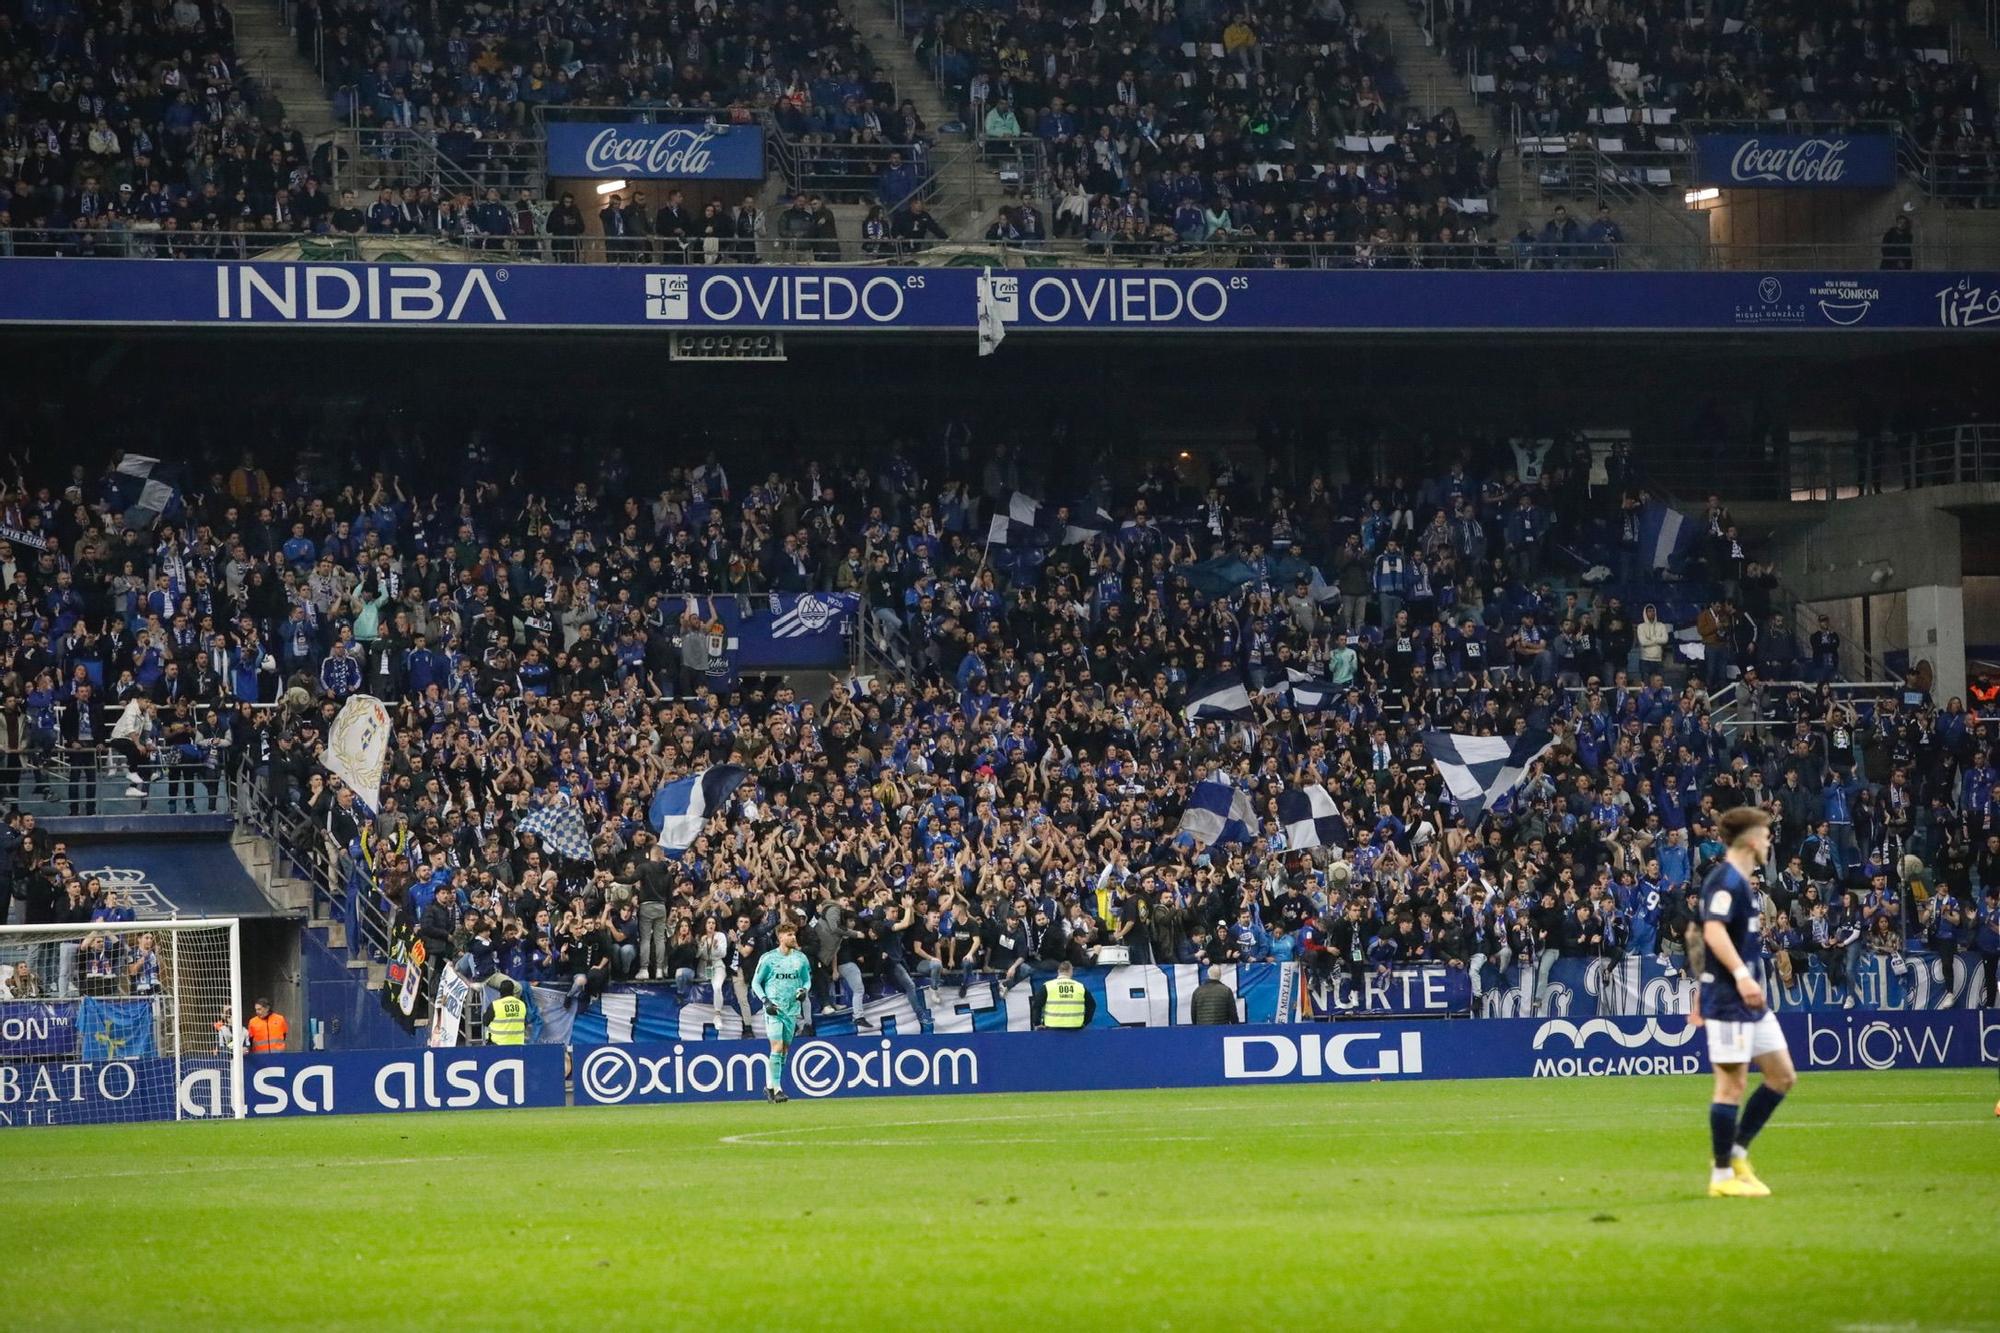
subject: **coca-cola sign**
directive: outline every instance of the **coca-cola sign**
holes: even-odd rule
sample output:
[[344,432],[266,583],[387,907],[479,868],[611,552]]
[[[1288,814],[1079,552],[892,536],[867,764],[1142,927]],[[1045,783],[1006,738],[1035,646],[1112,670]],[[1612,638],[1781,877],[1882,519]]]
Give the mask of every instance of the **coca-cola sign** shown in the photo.
[[637,180],[761,180],[764,174],[764,146],[762,128],[697,121],[666,124],[551,123],[548,127],[548,174],[552,177],[584,177]]
[[1875,189],[1893,186],[1895,175],[1895,141],[1891,135],[1810,135],[1770,134],[1766,135],[1703,135],[1696,138],[1697,174],[1699,184],[1738,188]]

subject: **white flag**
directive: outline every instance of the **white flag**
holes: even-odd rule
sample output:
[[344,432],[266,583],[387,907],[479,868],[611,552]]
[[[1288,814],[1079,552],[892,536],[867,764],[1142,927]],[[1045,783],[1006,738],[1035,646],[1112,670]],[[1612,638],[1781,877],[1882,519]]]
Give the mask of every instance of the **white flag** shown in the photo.
[[1006,336],[1006,327],[995,299],[992,272],[989,267],[977,281],[977,324],[978,354],[983,357],[993,354]]
[[323,765],[350,788],[371,813],[379,810],[379,792],[390,733],[390,721],[382,701],[367,695],[356,695],[349,698],[332,726],[325,751],[320,757]]

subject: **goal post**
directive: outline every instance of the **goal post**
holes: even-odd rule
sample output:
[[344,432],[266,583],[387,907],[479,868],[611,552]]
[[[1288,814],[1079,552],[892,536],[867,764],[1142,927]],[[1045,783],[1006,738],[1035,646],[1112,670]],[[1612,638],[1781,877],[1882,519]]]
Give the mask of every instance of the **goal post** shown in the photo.
[[245,1114],[244,1066],[247,1038],[239,921],[234,918],[172,918],[153,920],[0,927],[0,1125],[240,1118]]

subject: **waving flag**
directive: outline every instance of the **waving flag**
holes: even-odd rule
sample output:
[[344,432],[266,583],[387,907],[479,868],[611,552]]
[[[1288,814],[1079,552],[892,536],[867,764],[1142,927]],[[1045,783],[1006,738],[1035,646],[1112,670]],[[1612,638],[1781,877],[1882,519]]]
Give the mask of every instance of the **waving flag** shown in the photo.
[[358,693],[348,699],[329,730],[326,749],[320,756],[320,763],[351,789],[357,798],[371,813],[379,810],[379,793],[391,728],[385,707],[379,699]]
[[1317,679],[1294,668],[1288,668],[1288,680],[1283,689],[1294,708],[1301,712],[1320,711],[1331,708],[1349,687],[1338,685],[1329,680]]
[[1554,739],[1548,731],[1529,729],[1516,737],[1477,736],[1440,732],[1425,732],[1421,739],[1459,810],[1469,824],[1476,824],[1491,806],[1518,788],[1529,767],[1549,749]]
[[1189,722],[1213,719],[1228,720],[1248,720],[1252,715],[1251,696],[1239,673],[1233,669],[1219,673],[1192,687],[1184,714]]
[[1302,788],[1289,788],[1280,793],[1277,804],[1279,822],[1283,826],[1289,845],[1296,850],[1318,847],[1341,848],[1348,840],[1347,828],[1330,795],[1321,784]]
[[81,1003],[75,1027],[80,1038],[79,1059],[89,1062],[127,1060],[156,1055],[154,1000],[148,999],[116,999],[86,998]]
[[566,798],[535,808],[519,822],[518,830],[535,834],[555,853],[570,861],[589,861],[593,859],[586,828],[581,812]]
[[1653,569],[1665,569],[1694,545],[1698,534],[1696,524],[1679,511],[1659,501],[1648,501],[1642,508],[1639,526],[1639,551]]
[[1198,844],[1206,845],[1219,842],[1248,842],[1254,835],[1257,821],[1248,793],[1218,777],[1198,783],[1182,817],[1176,832],[1189,835]]
[[122,455],[107,480],[110,499],[123,513],[126,527],[136,529],[148,529],[159,523],[164,516],[178,518],[182,510],[180,484],[182,470],[178,464],[167,464],[158,459],[131,453]]
[[711,815],[725,808],[729,798],[746,777],[746,769],[736,765],[718,765],[665,785],[656,793],[650,808],[650,821],[659,834],[662,845],[671,852],[681,852],[694,841]]
[[1007,330],[1000,306],[999,293],[996,289],[996,283],[1018,282],[1018,279],[996,279],[989,267],[977,281],[976,296],[977,330],[977,352],[982,358],[995,353],[1006,335]]

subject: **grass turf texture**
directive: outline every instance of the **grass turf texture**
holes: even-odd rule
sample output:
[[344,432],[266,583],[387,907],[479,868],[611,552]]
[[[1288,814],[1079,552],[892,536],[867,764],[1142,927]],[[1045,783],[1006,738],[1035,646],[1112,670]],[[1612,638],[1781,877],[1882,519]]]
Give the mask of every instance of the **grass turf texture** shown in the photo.
[[2000,1130],[1991,1071],[1809,1074],[1755,1148],[1772,1200],[1707,1199],[1706,1077],[1343,1085],[470,1113],[21,1130],[0,1134],[2,1308],[12,1328],[535,1327],[983,1329],[1387,1327],[2000,1329],[1993,1263],[2000,1236]]

